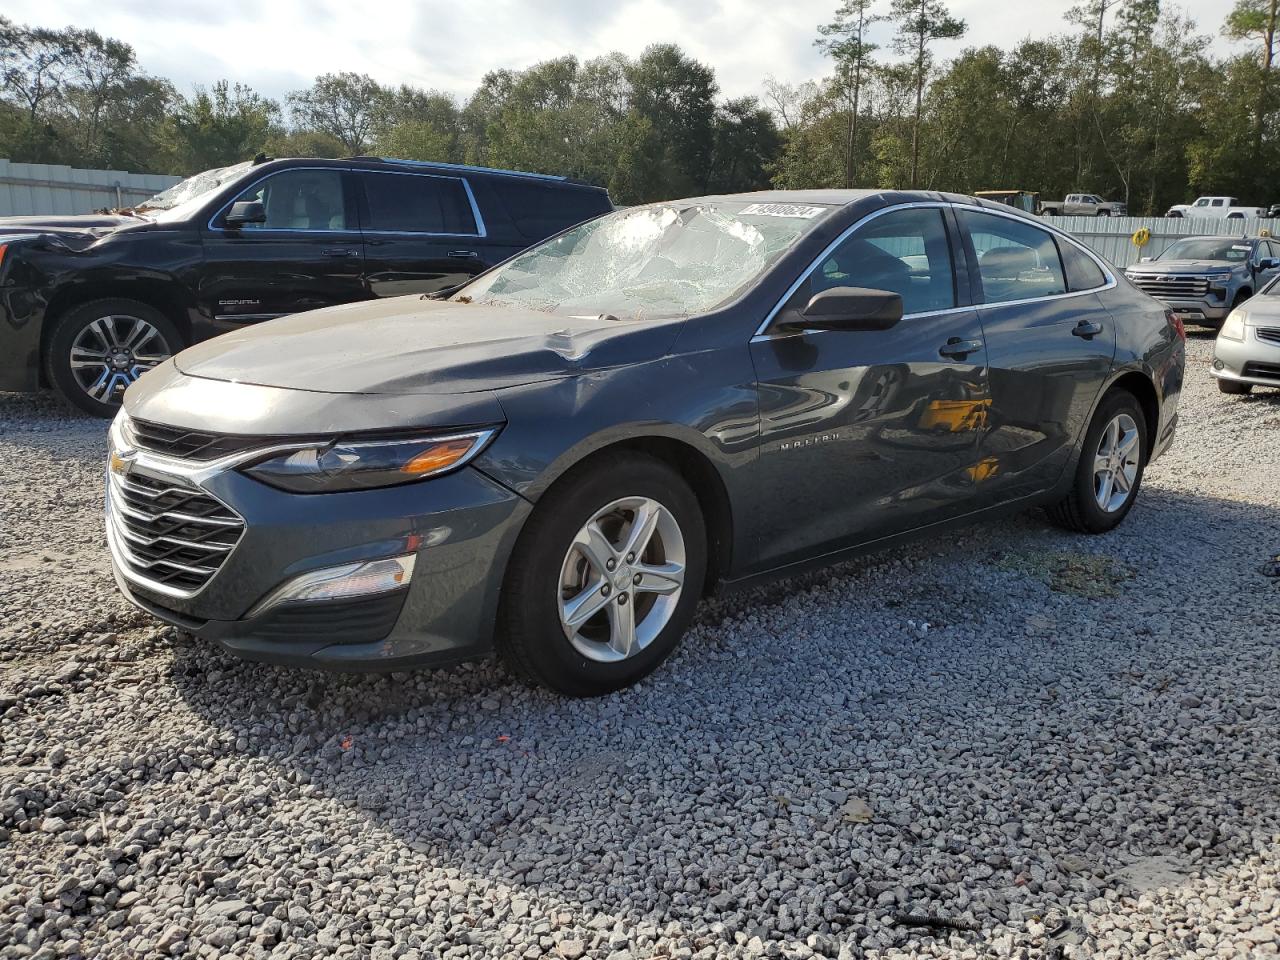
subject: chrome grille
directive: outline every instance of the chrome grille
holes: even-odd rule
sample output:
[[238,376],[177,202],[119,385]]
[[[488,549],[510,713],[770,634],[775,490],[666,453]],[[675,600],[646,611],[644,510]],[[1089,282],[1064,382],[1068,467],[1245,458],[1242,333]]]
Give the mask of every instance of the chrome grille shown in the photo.
[[148,475],[135,470],[123,475],[109,471],[110,522],[119,557],[135,576],[182,594],[191,594],[202,588],[220,567],[243,533],[244,521],[228,507],[210,495],[180,479]]
[[212,433],[157,424],[142,420],[132,419],[128,423],[128,437],[140,448],[171,457],[204,462],[256,447],[270,445],[282,438],[267,436],[242,436]]
[[1275,344],[1280,345],[1280,328],[1257,328],[1257,336],[1259,340]]
[[1132,282],[1146,293],[1156,297],[1180,298],[1182,297],[1197,298],[1203,297],[1208,291],[1209,281],[1203,277],[1134,272],[1126,275]]

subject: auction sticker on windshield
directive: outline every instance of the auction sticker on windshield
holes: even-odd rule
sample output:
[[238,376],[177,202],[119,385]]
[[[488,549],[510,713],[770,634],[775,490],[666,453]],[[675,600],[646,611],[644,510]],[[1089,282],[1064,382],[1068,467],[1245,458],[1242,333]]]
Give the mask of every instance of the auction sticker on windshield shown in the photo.
[[753,203],[742,209],[740,215],[751,215],[810,219],[823,213],[826,208],[793,204],[771,203]]

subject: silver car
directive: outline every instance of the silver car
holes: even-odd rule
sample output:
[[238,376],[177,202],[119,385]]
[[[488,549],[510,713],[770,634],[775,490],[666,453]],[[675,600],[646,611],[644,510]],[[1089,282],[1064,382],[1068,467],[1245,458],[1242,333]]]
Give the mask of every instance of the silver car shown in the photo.
[[1211,372],[1217,378],[1219,389],[1224,393],[1236,395],[1248,394],[1254,386],[1280,387],[1280,277],[1269,282],[1253,297],[1230,312],[1219,331],[1215,346],[1215,354]]

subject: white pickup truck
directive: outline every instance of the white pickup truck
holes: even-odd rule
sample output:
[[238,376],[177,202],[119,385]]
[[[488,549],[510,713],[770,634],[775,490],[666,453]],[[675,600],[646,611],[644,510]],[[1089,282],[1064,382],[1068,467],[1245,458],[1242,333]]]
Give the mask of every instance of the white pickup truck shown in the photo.
[[1199,197],[1193,204],[1180,204],[1172,206],[1166,214],[1167,217],[1178,218],[1205,218],[1238,219],[1263,218],[1267,216],[1267,209],[1260,207],[1239,206],[1237,198],[1220,196]]

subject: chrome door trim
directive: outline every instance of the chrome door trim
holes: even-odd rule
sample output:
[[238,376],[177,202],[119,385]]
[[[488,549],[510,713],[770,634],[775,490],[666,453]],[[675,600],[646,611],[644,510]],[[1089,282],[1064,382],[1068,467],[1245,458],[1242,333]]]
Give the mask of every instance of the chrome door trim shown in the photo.
[[[843,231],[818,255],[789,287],[766,316],[755,332],[752,339],[759,337],[767,337],[766,332],[782,307],[808,278],[852,233],[865,224],[881,216],[901,209],[920,208],[929,208],[944,209],[952,204],[944,201],[914,201],[884,207],[865,215]],[[973,307],[949,308],[969,310]]]
[[1078,297],[1097,293],[1115,288],[1117,284],[1116,276],[1110,266],[1095,253],[1073,237],[1051,225],[1030,221],[1025,217],[976,205],[943,201],[914,201],[883,207],[864,216],[841,232],[805,269],[771,309],[753,335],[752,342],[762,339],[774,339],[780,336],[790,336],[804,331],[770,334],[766,332],[783,306],[796,291],[834,250],[863,225],[881,216],[898,210],[916,208],[951,208],[957,211],[973,211],[1007,219],[1040,229],[1073,245],[1087,256],[1099,267],[1107,281],[1104,285],[1083,291],[1071,291],[1043,297],[975,304],[941,310],[904,314],[903,320],[933,316]]
[[[327,166],[296,166],[270,172],[252,182],[237,192],[236,197],[277,175],[300,170],[320,170],[336,172],[340,175],[365,173],[398,176],[414,176],[460,181],[466,194],[478,232],[472,233],[439,233],[424,231],[366,231],[360,226],[346,228],[341,230],[300,228],[265,228],[264,233],[343,234],[381,234],[432,237],[456,237],[487,238],[487,229],[468,179],[463,177],[432,174],[423,172]],[[206,227],[210,232],[246,234],[245,230],[215,226],[215,221],[226,213],[235,201],[234,196],[209,218]],[[249,236],[253,236],[255,230],[249,230]]]

